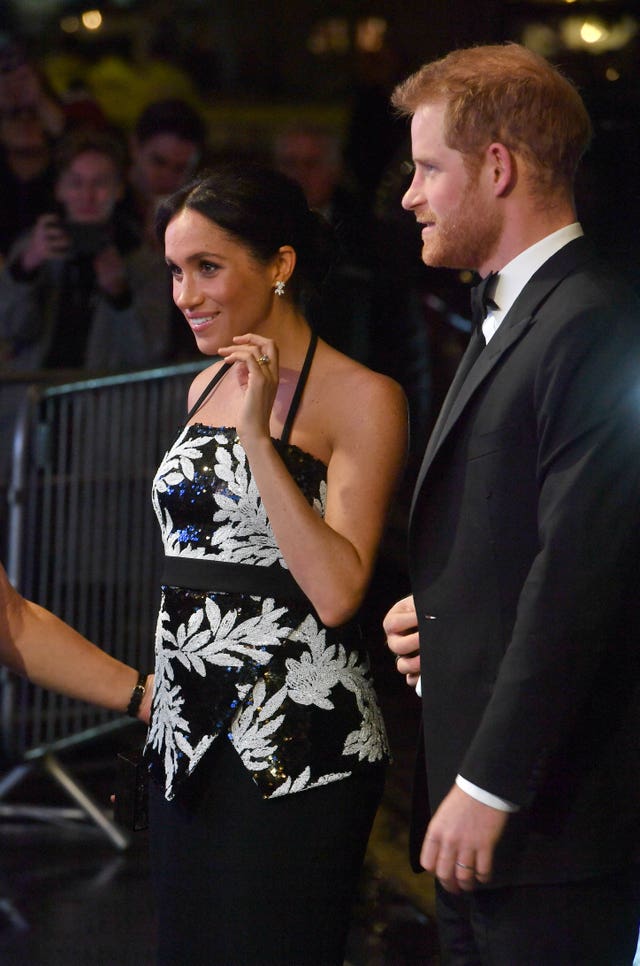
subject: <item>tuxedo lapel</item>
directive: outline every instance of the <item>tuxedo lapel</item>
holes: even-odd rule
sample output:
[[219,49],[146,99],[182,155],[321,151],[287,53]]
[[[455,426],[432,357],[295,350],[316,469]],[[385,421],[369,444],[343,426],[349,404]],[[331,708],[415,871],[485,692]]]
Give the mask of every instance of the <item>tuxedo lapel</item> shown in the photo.
[[553,256],[537,271],[518,297],[488,345],[482,350],[482,338],[479,333],[474,331],[468,347],[457,370],[426,448],[425,454],[416,482],[411,510],[412,514],[416,500],[434,458],[475,392],[504,355],[528,330],[535,321],[535,316],[540,306],[563,279],[581,263],[593,257],[593,249],[583,236],[567,245]]
[[467,347],[454,376],[444,401],[430,437],[425,454],[425,460],[430,459],[431,453],[436,447],[456,398],[473,367],[485,348],[484,339],[478,329],[474,329]]
[[513,318],[511,311],[496,334],[488,345],[482,347],[483,337],[475,332],[456,372],[427,445],[424,458],[417,478],[411,511],[429,469],[437,453],[477,389],[497,364],[506,351],[520,338],[533,322],[532,315],[516,318],[505,329],[505,324]]

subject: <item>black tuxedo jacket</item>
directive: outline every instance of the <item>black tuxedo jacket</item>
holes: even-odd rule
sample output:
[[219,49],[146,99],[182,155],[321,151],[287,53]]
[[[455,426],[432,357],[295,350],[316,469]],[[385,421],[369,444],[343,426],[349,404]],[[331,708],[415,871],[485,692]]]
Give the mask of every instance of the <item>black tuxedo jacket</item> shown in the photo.
[[478,335],[473,335],[428,445],[416,487],[410,521],[410,569],[420,628],[424,751],[415,788],[412,836],[414,866],[429,818],[459,774],[489,792],[520,805],[497,849],[493,884],[571,880],[614,868],[640,858],[640,309],[632,294],[597,260],[587,241],[580,237],[550,258],[527,284],[490,343],[470,365]]

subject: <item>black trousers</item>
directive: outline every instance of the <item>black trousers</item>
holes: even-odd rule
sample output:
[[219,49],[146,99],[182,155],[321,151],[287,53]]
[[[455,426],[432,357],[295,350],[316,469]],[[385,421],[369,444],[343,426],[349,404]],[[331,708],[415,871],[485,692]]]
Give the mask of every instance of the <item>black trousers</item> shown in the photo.
[[442,950],[442,966],[632,966],[640,924],[640,866],[631,866],[603,876],[569,883],[519,886],[483,890],[457,897],[448,893],[437,883],[436,888],[437,917]]
[[171,966],[342,966],[352,904],[357,888],[370,830],[384,783],[384,767],[374,765],[353,775],[318,788],[264,801],[232,745],[222,737],[216,741],[174,802],[167,802],[157,784],[150,782],[150,837],[152,866],[157,902],[159,964]]

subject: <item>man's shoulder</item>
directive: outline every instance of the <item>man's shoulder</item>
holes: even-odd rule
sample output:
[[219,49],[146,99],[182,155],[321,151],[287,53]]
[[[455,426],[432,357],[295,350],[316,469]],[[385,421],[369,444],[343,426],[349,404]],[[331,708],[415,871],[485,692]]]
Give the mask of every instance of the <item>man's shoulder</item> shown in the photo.
[[522,292],[524,299],[538,299],[535,314],[542,317],[548,314],[553,315],[557,321],[564,319],[568,322],[577,316],[593,317],[594,322],[614,315],[620,319],[626,318],[640,327],[640,300],[629,279],[601,252],[585,237],[573,241],[550,258],[533,277]]

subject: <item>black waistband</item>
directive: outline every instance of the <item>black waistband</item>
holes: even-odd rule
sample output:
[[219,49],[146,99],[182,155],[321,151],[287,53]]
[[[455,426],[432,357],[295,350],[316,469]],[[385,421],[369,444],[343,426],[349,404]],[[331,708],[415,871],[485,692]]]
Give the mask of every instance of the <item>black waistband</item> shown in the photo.
[[280,567],[237,564],[193,557],[165,556],[161,579],[162,584],[212,592],[227,592],[269,597],[282,598],[311,605],[308,599],[294,579],[290,572]]

